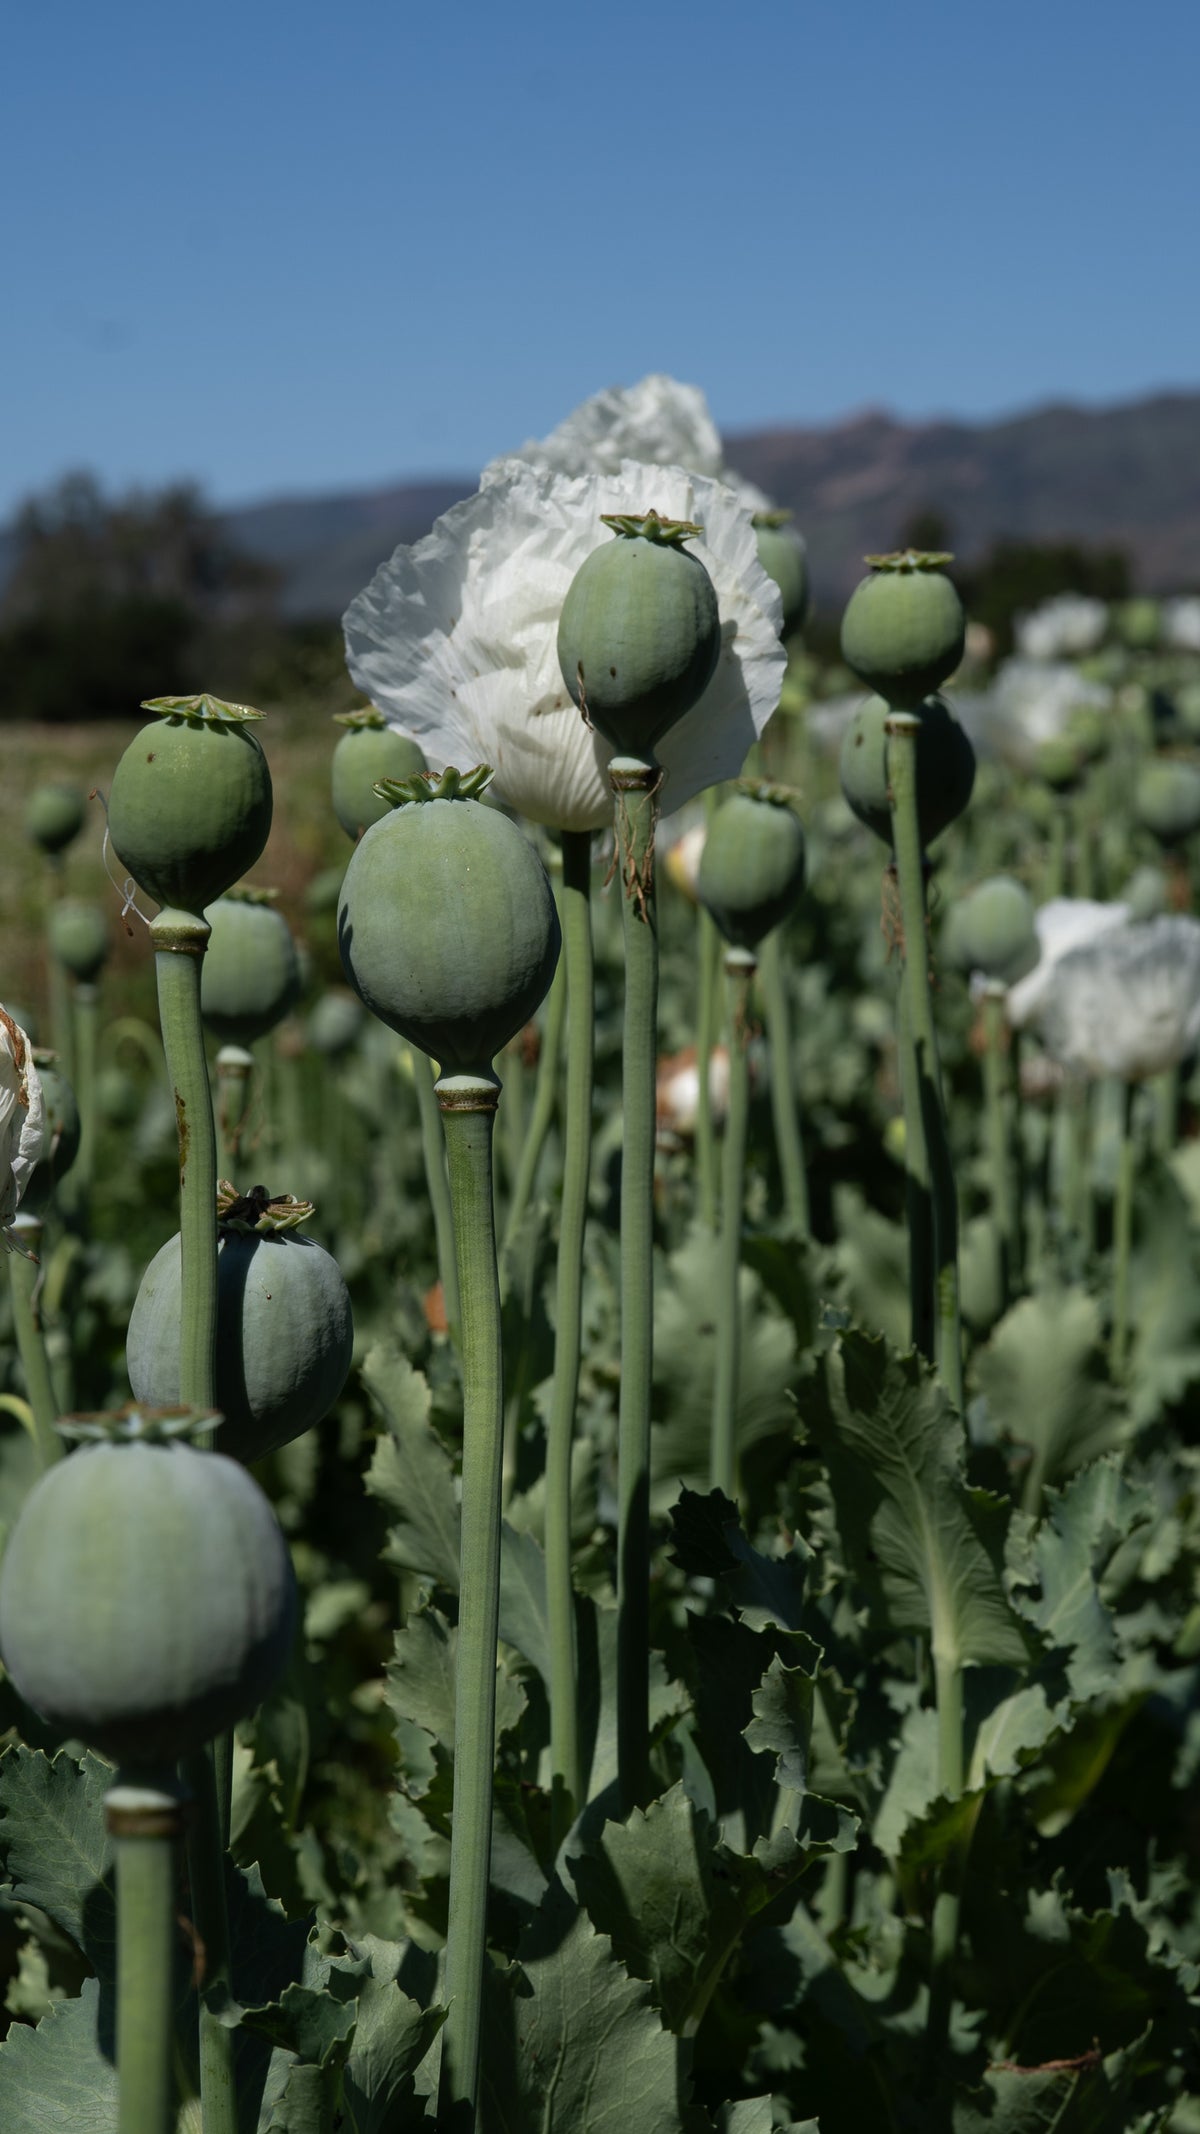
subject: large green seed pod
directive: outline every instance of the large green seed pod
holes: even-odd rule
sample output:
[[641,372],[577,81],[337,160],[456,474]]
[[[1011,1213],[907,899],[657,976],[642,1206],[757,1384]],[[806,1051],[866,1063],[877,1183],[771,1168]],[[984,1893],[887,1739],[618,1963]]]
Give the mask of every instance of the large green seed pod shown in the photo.
[[247,1047],[275,1027],[291,1009],[301,990],[301,971],[297,948],[285,919],[274,907],[274,891],[232,889],[203,912],[211,930],[201,969],[201,1010],[205,1024],[222,1043]]
[[59,783],[49,783],[35,787],[26,805],[24,819],[26,834],[48,855],[57,855],[74,841],[83,826],[86,802],[84,793],[79,789]]
[[42,1088],[45,1118],[41,1153],[30,1177],[20,1204],[22,1215],[43,1216],[56,1187],[69,1171],[78,1154],[81,1137],[81,1122],[75,1094],[69,1082],[49,1061],[53,1056],[35,1057]]
[[949,556],[909,550],[894,554],[867,558],[872,573],[854,591],[844,613],[841,636],[842,655],[853,671],[893,707],[915,709],[958,669],[965,646],[966,619],[958,594],[939,566],[951,560]]
[[754,522],[759,561],[779,588],[783,610],[782,635],[786,637],[802,628],[808,614],[810,602],[810,586],[806,543],[801,534],[791,523],[792,513],[784,511],[755,513]]
[[98,975],[110,952],[110,932],[108,915],[99,905],[79,899],[65,899],[51,907],[47,929],[52,952],[71,975],[81,983],[91,983]]
[[335,721],[346,728],[334,751],[331,769],[332,804],[339,823],[348,836],[355,839],[388,812],[391,804],[373,789],[381,779],[403,780],[425,772],[427,760],[417,742],[388,724],[377,708],[369,707],[363,710],[335,715]]
[[1137,821],[1167,847],[1183,842],[1200,828],[1200,766],[1189,761],[1164,757],[1150,761],[1140,770],[1135,787],[1133,806]]
[[[941,697],[932,696],[915,708],[920,724],[916,748],[918,815],[922,841],[926,846],[963,812],[970,798],[975,775],[975,754],[969,738]],[[878,695],[864,702],[843,737],[839,766],[842,791],[853,813],[885,843],[891,844],[892,822],[888,796],[886,723],[890,705]]]
[[697,894],[727,942],[750,951],[786,917],[803,890],[806,865],[804,828],[789,803],[791,795],[784,788],[748,783],[718,807],[705,840],[697,874]]
[[586,717],[618,753],[648,761],[658,740],[698,701],[712,677],[720,651],[721,631],[716,592],[704,565],[681,544],[703,530],[687,522],[664,520],[654,510],[644,516],[602,515],[618,538],[590,553],[571,582],[560,616],[556,647],[565,684]]
[[372,1014],[430,1055],[446,1074],[488,1074],[494,1057],[530,1018],[549,988],[560,948],[559,924],[548,876],[534,848],[507,817],[477,800],[491,774],[482,768],[463,779],[454,770],[392,787],[397,803],[356,845],[343,884],[338,915],[339,944],[345,974]]
[[1013,985],[1035,967],[1040,955],[1033,903],[1027,890],[1011,877],[998,876],[980,884],[952,907],[943,936],[943,951],[949,961],[966,971],[977,971],[1005,986]]
[[143,707],[157,714],[125,750],[114,776],[107,809],[112,846],[136,883],[159,904],[199,914],[257,861],[266,843],[272,821],[272,791],[269,771],[259,743],[248,722],[259,719],[258,711],[203,695],[149,700]]
[[[242,1200],[224,1186],[219,1199],[217,1332],[215,1400],[225,1418],[217,1439],[223,1453],[249,1464],[319,1423],[337,1401],[349,1372],[353,1348],[353,1314],[346,1284],[333,1257],[294,1228],[312,1212],[311,1205],[279,1195],[272,1202],[261,1187]],[[180,1238],[177,1234],[160,1249],[144,1274],[130,1317],[126,1348],[127,1369],[135,1400],[164,1407],[179,1399],[181,1284]]]
[[0,1571],[0,1651],[19,1693],[55,1730],[98,1747],[123,1767],[174,1763],[254,1710],[275,1684],[290,1654],[295,1618],[295,1585],[286,1544],[266,1497],[241,1465],[219,1453],[200,1451],[172,1432],[195,1428],[198,1418],[130,1413],[123,1418],[78,1419],[93,1440],[50,1469],[33,1488],[10,1535]]

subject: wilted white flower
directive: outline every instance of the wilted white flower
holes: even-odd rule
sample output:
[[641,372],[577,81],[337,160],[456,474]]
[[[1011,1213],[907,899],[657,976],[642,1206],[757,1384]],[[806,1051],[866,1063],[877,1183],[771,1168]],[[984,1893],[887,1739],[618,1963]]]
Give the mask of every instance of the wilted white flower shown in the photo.
[[1019,1030],[1039,1021],[1054,986],[1057,967],[1065,956],[1131,921],[1129,904],[1100,902],[1084,899],[1054,898],[1037,910],[1034,916],[1040,951],[1039,961],[1029,973],[1008,990],[1007,1011],[1010,1024]]
[[11,1246],[10,1229],[42,1147],[45,1119],[42,1085],[32,1058],[32,1048],[27,1034],[6,1010],[0,1006],[0,1232]]
[[1089,596],[1068,593],[1050,600],[1031,613],[1018,618],[1015,625],[1015,637],[1020,655],[1029,659],[1048,661],[1084,656],[1098,647],[1107,632],[1108,608],[1104,601]]
[[1072,665],[1013,658],[1001,667],[990,689],[968,703],[956,698],[956,707],[973,740],[987,753],[998,756],[1020,770],[1031,770],[1042,745],[1063,736],[1081,711],[1102,712],[1111,708],[1113,692],[1104,685],[1084,679]]
[[[753,512],[772,508],[765,493],[726,466],[722,442],[701,388],[655,372],[630,387],[607,387],[581,404],[543,440],[531,440],[510,456],[569,475],[618,472],[624,460],[685,468],[689,473],[721,481],[735,490],[745,508]],[[502,457],[485,468],[482,484],[494,479],[508,461]]]
[[[697,1048],[692,1046],[676,1054],[660,1058],[656,1069],[656,1120],[659,1139],[688,1140],[695,1134],[699,1111],[700,1079]],[[712,1121],[718,1128],[723,1124],[728,1110],[729,1088],[729,1055],[726,1046],[716,1046],[709,1053],[709,1092]]]
[[673,811],[706,786],[735,775],[778,702],[784,668],[779,590],[759,563],[752,519],[725,485],[672,468],[625,462],[615,474],[569,476],[511,459],[475,495],[452,508],[419,543],[398,548],[345,613],[347,661],[354,682],[391,721],[418,740],[432,768],[491,763],[496,796],[531,820],[562,829],[591,830],[610,821],[613,803],[606,769],[614,751],[582,719],[561,677],[556,630],[568,587],[587,554],[612,537],[600,515],[648,511],[701,524],[704,533],[688,544],[713,578],[722,625],[722,647],[713,679],[697,704],[656,746],[664,770],[663,809]]
[[1112,1075],[1127,1081],[1139,1081],[1178,1064],[1200,1046],[1200,922],[1182,915],[1164,915],[1145,923],[1115,928],[1062,958],[1055,971],[1052,994],[1042,1015],[1042,1036],[1048,1052],[1069,1071],[1088,1076]]
[[1200,653],[1200,596],[1193,595],[1165,602],[1162,612],[1162,629],[1164,642],[1173,649]]

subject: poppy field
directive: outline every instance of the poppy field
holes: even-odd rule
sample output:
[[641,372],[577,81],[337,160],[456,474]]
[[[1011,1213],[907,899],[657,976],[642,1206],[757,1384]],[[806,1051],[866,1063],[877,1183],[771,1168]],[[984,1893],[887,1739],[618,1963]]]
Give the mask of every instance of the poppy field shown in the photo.
[[344,617],[356,708],[288,740],[286,714],[199,695],[133,705],[105,763],[42,762],[20,790],[20,946],[0,975],[0,1974],[0,2126],[24,2134],[806,2134],[1188,2134],[1200,2128],[1200,916],[1200,601],[1059,599],[1022,620],[1006,660],[962,610],[951,557],[908,549],[867,558],[832,659],[809,650],[806,553],[798,531],[728,469],[699,394],[659,378],[585,408],[383,564]]

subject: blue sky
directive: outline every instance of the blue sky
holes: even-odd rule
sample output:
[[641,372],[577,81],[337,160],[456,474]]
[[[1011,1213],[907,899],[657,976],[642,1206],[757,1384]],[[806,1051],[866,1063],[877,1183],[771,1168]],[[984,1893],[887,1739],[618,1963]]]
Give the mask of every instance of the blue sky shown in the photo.
[[552,426],[590,391],[661,368],[702,385],[723,430],[826,421],[873,404],[910,415],[992,416],[1060,397],[1098,403],[1200,382],[1196,85],[1200,70],[1197,0],[971,5],[679,0],[419,7],[406,0],[240,0],[181,7],[168,0],[10,0],[4,12],[0,131],[5,236],[0,368],[5,414],[0,513],[71,466],[90,465],[115,488],[191,475],[220,503],[463,471]]

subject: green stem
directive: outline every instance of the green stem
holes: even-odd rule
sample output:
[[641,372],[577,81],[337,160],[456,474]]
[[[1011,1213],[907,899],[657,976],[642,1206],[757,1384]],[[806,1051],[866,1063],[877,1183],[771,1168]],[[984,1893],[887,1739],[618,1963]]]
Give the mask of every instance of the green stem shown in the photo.
[[547,1429],[545,1476],[545,1538],[550,1649],[551,1764],[558,1839],[584,1800],[578,1725],[574,1599],[571,1569],[571,1465],[582,1346],[583,1257],[588,1201],[592,1123],[594,1035],[594,976],[590,902],[591,842],[588,832],[564,831],[561,912],[564,952],[558,969],[565,979],[567,1042],[563,1188],[556,1272],[554,1377]]
[[784,1215],[789,1230],[802,1237],[810,1236],[811,1224],[809,1192],[792,1055],[789,1007],[780,928],[774,928],[760,946],[760,966],[769,1057],[770,1091],[776,1147],[782,1183]]
[[193,1800],[185,1837],[193,1922],[203,1956],[203,1987],[199,2017],[200,2084],[203,2134],[238,2134],[237,2098],[233,2062],[233,2032],[220,2018],[221,2008],[232,1996],[231,1955],[224,1871],[225,1821],[216,1765],[218,1758],[229,1754],[228,1744],[210,1744],[185,1760],[180,1774]]
[[1091,1154],[1091,1084],[1077,1080],[1068,1080],[1060,1092],[1056,1107],[1061,1159],[1059,1190],[1060,1223],[1063,1230],[1081,1241],[1085,1250],[1091,1252],[1094,1234],[1094,1203]]
[[1166,1161],[1171,1155],[1177,1143],[1181,1083],[1180,1068],[1178,1062],[1153,1078],[1152,1086],[1154,1097],[1154,1149]]
[[[558,1090],[558,1072],[567,1002],[567,983],[564,961],[560,958],[548,996],[533,1101],[514,1176],[502,1237],[502,1251],[512,1242],[532,1200],[538,1169],[555,1113]],[[563,833],[585,836],[590,865],[590,837],[588,833]]]
[[749,994],[757,963],[751,951],[730,947],[724,957],[729,996],[729,1101],[723,1148],[721,1225],[716,1305],[716,1348],[711,1432],[711,1487],[735,1498],[737,1486],[736,1430],[740,1337],[739,1283],[749,1099]]
[[917,798],[916,746],[920,723],[912,713],[892,712],[886,721],[888,782],[904,938],[905,976],[918,1104],[924,1120],[932,1198],[935,1269],[935,1313],[937,1362],[950,1397],[961,1413],[964,1407],[957,1244],[957,1197],[946,1127],[929,974],[924,858],[920,835]]
[[1110,1348],[1110,1361],[1114,1379],[1121,1380],[1126,1369],[1129,1327],[1130,1277],[1136,1149],[1133,1127],[1135,1084],[1127,1083],[1122,1086],[1121,1137],[1113,1220],[1112,1322]]
[[442,1285],[445,1314],[451,1342],[460,1345],[461,1309],[450,1186],[447,1178],[446,1149],[432,1066],[426,1054],[414,1046],[409,1053],[418,1102],[426,1183],[433,1216],[439,1273]]
[[80,1139],[78,1152],[71,1175],[75,1180],[76,1204],[86,1225],[95,1170],[96,1130],[96,1072],[99,993],[95,983],[78,983],[74,992],[75,1072],[74,1090],[80,1117]]
[[11,1297],[16,1342],[33,1423],[34,1440],[43,1472],[60,1458],[64,1447],[53,1426],[61,1411],[53,1385],[40,1314],[40,1290],[43,1271],[37,1257],[43,1232],[40,1217],[18,1215],[14,1228],[22,1249],[8,1253]]
[[473,2134],[477,2103],[492,1815],[500,1561],[503,1400],[500,1304],[493,1211],[492,1140],[499,1085],[488,1072],[440,1078],[436,1088],[445,1128],[462,1308],[463,1435],[461,1561],[457,1655],[449,1915],[445,1979],[449,2012],[444,2033],[439,2102],[443,2134]]
[[[73,1088],[75,1083],[74,1024],[69,975],[47,938],[45,950],[48,972],[50,1043],[57,1055],[57,1066],[64,1078]],[[61,855],[48,856],[51,901],[56,902],[63,895],[64,867]]]
[[211,931],[204,919],[181,910],[165,909],[151,924],[163,1045],[174,1096],[179,1142],[181,1267],[180,1398],[184,1405],[214,1408],[217,1305],[216,1143],[200,1007],[201,960]]
[[[697,903],[698,1002],[697,1007],[697,1109],[695,1142],[698,1208],[703,1226],[715,1232],[718,1222],[718,1169],[710,1083],[711,1059],[719,1027],[719,987],[720,938],[712,917],[702,904]],[[717,788],[709,787],[704,796],[706,823],[710,827],[720,800]]]
[[1006,1016],[1004,987],[994,986],[985,994],[982,1006],[984,1039],[983,1070],[986,1133],[990,1176],[991,1211],[999,1242],[1000,1264],[1001,1312],[1007,1309],[1012,1291],[1017,1255],[1017,1196],[1013,1163],[1005,1069]]
[[117,2134],[168,2134],[174,2122],[173,2041],[173,1950],[175,1931],[175,1846],[183,1823],[179,1794],[162,1790],[141,1772],[121,1773],[105,1798],[106,1825],[113,1844],[117,1913],[116,2049],[119,2095]]
[[907,966],[902,966],[897,999],[897,1047],[905,1131],[904,1147],[906,1219],[909,1241],[909,1282],[911,1338],[914,1349],[932,1363],[935,1353],[934,1310],[935,1285],[932,1201],[929,1160],[909,1001],[911,978]]
[[[927,2083],[935,2086],[943,2064],[953,1998],[955,1961],[958,1939],[965,1846],[955,1845],[945,1860],[939,1878],[932,1923],[932,1964],[925,2048]],[[938,1793],[953,1801],[962,1797],[964,1776],[964,1724],[963,1673],[960,1659],[939,1655],[935,1646],[934,1659],[938,1741]]]
[[617,1661],[618,1784],[624,1814],[645,1801],[649,1776],[649,1482],[653,1333],[653,1197],[654,1193],[658,946],[653,854],[662,771],[655,764],[618,756],[610,764],[623,909],[625,953],[620,1240],[621,1357],[618,1428]]
[[1052,798],[1052,810],[1044,886],[1043,902],[1063,896],[1066,892],[1067,854],[1067,801],[1055,794]]
[[221,1046],[216,1058],[217,1106],[221,1177],[241,1186],[241,1142],[247,1114],[254,1062],[252,1053],[244,1047],[230,1044]]

